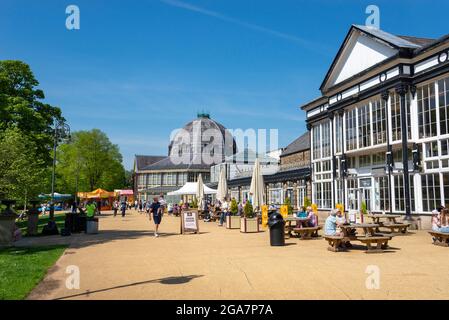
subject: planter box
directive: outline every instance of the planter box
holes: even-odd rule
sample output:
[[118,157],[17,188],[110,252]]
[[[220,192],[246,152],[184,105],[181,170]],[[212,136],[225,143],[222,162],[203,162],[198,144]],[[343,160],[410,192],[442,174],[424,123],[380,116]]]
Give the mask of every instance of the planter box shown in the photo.
[[229,229],[239,229],[240,227],[240,216],[226,216],[226,228]]
[[260,231],[259,228],[259,220],[256,216],[256,218],[241,218],[240,221],[240,231],[244,233],[256,233]]

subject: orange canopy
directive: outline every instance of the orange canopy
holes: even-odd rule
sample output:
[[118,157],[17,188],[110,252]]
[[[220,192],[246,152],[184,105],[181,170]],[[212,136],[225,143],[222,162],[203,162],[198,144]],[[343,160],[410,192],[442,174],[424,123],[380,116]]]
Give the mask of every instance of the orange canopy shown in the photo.
[[116,195],[116,193],[114,192],[110,192],[100,188],[90,192],[82,192],[78,193],[78,196],[82,198],[89,198],[87,199],[96,198],[106,198],[115,197]]

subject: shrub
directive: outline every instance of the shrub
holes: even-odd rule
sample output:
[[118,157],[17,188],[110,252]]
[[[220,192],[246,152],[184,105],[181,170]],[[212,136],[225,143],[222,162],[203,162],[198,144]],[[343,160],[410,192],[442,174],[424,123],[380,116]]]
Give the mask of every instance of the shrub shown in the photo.
[[289,197],[288,196],[285,200],[284,205],[286,205],[288,209],[288,214],[291,215],[293,214],[293,208],[291,204],[291,201]]
[[231,215],[237,215],[238,213],[238,206],[237,202],[234,197],[231,201],[230,206],[230,211]]
[[306,208],[312,205],[312,204],[311,200],[307,197],[305,197],[304,200],[304,207],[306,207]]
[[251,205],[250,201],[248,201],[245,203],[244,210],[244,217],[249,218],[253,218],[254,216],[254,212],[252,204]]

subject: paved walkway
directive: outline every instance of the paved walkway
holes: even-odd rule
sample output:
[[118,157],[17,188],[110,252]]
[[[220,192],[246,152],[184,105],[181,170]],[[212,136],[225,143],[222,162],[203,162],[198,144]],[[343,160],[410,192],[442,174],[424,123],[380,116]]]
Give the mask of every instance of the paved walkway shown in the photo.
[[[241,234],[239,230],[228,230],[213,223],[200,222],[201,235],[179,235],[179,218],[164,217],[160,238],[153,238],[153,226],[144,215],[133,212],[124,218],[107,215],[100,219],[100,235],[78,235],[70,237],[71,245],[41,283],[30,295],[30,299],[260,299],[449,299],[449,249],[432,245],[428,232],[420,231],[412,235],[395,237],[391,242],[393,250],[388,253],[367,255],[361,248],[344,253],[327,252],[327,243],[323,240],[300,241],[290,238],[285,247],[269,247],[269,232],[254,234]],[[80,268],[80,290],[66,288],[66,267],[74,264]],[[370,264],[380,268],[380,289],[367,289],[366,282],[369,275],[365,272]],[[45,239],[34,239],[38,244]],[[61,237],[52,237],[56,241]]]

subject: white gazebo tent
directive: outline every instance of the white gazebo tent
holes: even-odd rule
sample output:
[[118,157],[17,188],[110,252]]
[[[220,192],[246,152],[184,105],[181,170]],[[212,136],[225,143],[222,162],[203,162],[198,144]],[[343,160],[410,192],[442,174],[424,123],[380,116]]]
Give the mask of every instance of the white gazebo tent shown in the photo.
[[[184,186],[177,190],[172,192],[170,192],[166,195],[172,196],[173,195],[196,195],[197,193],[198,185],[197,187],[197,182],[187,182]],[[204,186],[204,194],[216,194],[218,190],[212,189],[210,188],[205,185]]]

